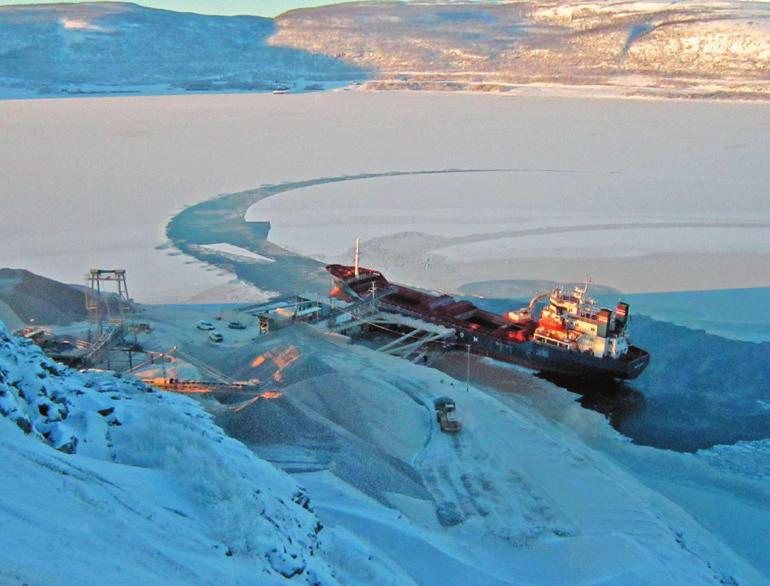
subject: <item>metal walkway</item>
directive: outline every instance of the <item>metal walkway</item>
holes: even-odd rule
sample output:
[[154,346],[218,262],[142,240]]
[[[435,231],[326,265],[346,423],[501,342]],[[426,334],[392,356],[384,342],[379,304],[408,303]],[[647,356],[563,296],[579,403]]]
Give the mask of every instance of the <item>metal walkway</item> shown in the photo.
[[329,302],[327,298],[315,296],[309,301],[321,305],[329,304],[327,311],[330,317],[317,323],[330,333],[354,335],[363,329],[373,327],[387,332],[395,336],[395,339],[376,349],[381,352],[416,362],[422,359],[426,354],[427,346],[432,343],[453,338],[456,333],[454,329],[427,322],[420,319],[380,310],[378,301],[390,292],[384,289],[371,297],[351,303],[346,303],[335,300]]

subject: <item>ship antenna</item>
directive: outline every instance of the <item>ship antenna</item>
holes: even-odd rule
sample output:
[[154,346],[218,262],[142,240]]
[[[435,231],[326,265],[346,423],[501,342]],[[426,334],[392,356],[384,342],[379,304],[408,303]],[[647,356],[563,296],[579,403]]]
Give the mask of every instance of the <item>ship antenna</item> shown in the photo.
[[357,238],[355,247],[354,268],[354,275],[358,278],[360,271],[360,239]]

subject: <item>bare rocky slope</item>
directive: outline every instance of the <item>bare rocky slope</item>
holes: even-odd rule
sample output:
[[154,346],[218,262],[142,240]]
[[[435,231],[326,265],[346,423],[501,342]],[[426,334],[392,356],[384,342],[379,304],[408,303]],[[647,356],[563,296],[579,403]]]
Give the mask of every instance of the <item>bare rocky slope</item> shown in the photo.
[[5,318],[7,322],[11,314],[16,325],[33,323],[55,325],[61,325],[86,319],[85,294],[83,290],[43,277],[22,269],[0,268],[0,301],[9,313]]

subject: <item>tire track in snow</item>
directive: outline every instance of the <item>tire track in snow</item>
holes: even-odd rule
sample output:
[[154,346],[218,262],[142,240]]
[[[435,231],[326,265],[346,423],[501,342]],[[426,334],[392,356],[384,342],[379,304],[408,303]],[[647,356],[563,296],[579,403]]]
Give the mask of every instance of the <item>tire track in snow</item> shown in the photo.
[[528,479],[520,469],[506,468],[506,459],[499,454],[515,453],[516,449],[508,434],[484,428],[484,437],[476,435],[476,423],[472,418],[472,412],[468,412],[464,422],[464,430],[458,435],[435,433],[421,454],[418,469],[422,476],[425,487],[434,498],[438,521],[445,526],[456,525],[474,518],[484,525],[486,532],[499,538],[518,548],[526,548],[541,538],[551,536],[562,537],[575,536],[581,533],[553,500]]

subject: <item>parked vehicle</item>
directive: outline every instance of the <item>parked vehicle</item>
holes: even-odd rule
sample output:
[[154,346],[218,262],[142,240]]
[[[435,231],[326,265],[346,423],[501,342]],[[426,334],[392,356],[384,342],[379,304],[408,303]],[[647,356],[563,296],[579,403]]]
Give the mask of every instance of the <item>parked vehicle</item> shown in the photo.
[[224,338],[222,334],[216,331],[210,331],[209,334],[209,338],[212,342],[219,343],[223,342]]
[[197,329],[206,331],[210,331],[215,329],[215,327],[211,322],[204,320],[202,320],[197,323]]
[[238,321],[232,321],[228,323],[228,328],[231,329],[240,330],[244,330],[247,328],[246,327],[242,322]]
[[436,419],[442,431],[448,433],[457,433],[461,431],[462,426],[460,421],[454,418],[453,414],[456,409],[456,405],[453,399],[446,397],[441,397],[434,400],[434,406],[436,410]]

